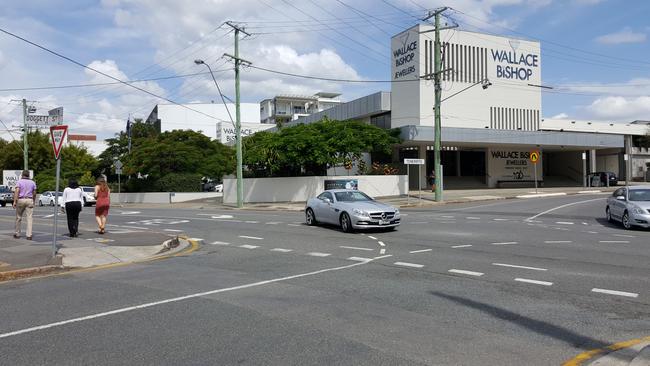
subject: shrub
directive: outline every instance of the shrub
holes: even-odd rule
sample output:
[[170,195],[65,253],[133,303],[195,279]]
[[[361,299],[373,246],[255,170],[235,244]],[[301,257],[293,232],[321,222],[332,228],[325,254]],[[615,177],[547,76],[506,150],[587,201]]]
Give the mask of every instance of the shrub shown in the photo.
[[200,192],[202,183],[200,174],[190,173],[171,173],[162,177],[156,182],[155,187],[157,191],[166,192]]

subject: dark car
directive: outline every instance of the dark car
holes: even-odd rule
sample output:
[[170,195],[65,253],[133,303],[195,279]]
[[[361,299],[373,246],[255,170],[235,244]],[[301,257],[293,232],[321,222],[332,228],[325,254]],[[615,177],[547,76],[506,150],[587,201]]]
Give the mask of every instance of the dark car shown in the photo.
[[[616,174],[612,172],[595,172],[590,175],[592,177],[598,177],[597,181],[599,182],[599,186],[607,186],[607,176],[609,179],[609,186],[616,186],[618,183],[618,178]],[[597,180],[593,178],[589,181],[592,181]]]
[[13,197],[14,193],[13,190],[5,186],[0,186],[0,207],[4,207],[8,204],[12,205],[13,201]]

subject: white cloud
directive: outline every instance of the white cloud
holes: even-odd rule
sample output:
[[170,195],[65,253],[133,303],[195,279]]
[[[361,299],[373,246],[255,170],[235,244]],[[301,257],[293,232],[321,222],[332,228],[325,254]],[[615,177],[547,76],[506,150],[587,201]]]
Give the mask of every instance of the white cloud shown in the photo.
[[562,112],[549,118],[554,119],[565,119],[569,117],[570,116],[566,113]]
[[647,119],[650,114],[650,96],[643,96],[632,98],[628,98],[620,96],[608,96],[610,97],[599,98],[594,101],[588,106],[583,108],[588,117],[596,119],[626,122],[639,119]]
[[581,93],[593,93],[603,95],[614,95],[630,97],[633,96],[643,96],[650,95],[650,78],[635,78],[623,83],[572,83],[560,84],[556,89],[560,91],[567,91]]
[[628,27],[627,27],[622,30],[617,32],[604,35],[600,36],[595,39],[597,43],[608,44],[612,44],[635,43],[641,43],[646,41],[646,34],[641,32],[636,32],[632,30]]

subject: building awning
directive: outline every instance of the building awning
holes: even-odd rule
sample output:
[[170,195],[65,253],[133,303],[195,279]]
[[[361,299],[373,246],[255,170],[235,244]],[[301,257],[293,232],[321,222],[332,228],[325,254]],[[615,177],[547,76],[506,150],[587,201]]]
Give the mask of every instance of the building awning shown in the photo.
[[[517,145],[535,145],[540,147],[555,148],[591,149],[624,148],[624,135],[547,131],[522,131],[466,128],[448,127],[442,127],[441,140],[444,145],[479,147]],[[404,145],[412,145],[419,142],[434,142],[434,128],[430,126],[405,126],[400,128],[401,132],[400,136]]]

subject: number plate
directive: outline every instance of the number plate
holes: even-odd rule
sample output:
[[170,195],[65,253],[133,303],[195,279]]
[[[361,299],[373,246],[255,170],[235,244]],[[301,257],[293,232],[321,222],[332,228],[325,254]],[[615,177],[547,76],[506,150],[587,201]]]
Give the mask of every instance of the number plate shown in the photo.
[[379,225],[386,225],[390,224],[390,221],[388,220],[379,220]]

